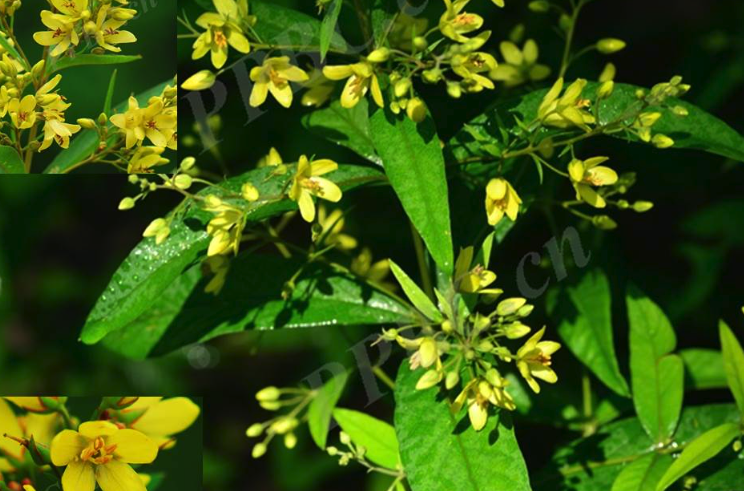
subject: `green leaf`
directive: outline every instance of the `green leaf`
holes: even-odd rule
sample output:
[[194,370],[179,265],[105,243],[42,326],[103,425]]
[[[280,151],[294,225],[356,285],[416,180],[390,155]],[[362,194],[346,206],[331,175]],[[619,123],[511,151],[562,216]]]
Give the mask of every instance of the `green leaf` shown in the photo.
[[559,294],[548,306],[549,315],[560,320],[557,331],[572,353],[583,363],[608,387],[621,396],[629,397],[630,393],[625,379],[620,371],[614,347],[611,308],[611,295],[610,286],[606,276],[601,270],[593,270],[584,275],[578,285],[565,289],[569,302]]
[[[290,47],[301,50],[315,51],[320,49],[321,39],[321,22],[317,19],[299,11],[284,7],[274,2],[254,0],[250,2],[251,14],[256,16],[257,22],[253,28],[263,43],[275,45],[280,49]],[[333,32],[330,42],[330,49],[343,53],[349,50],[348,44],[338,32]]]
[[382,161],[375,151],[375,147],[370,135],[370,128],[367,99],[361,99],[359,103],[352,108],[343,108],[338,100],[334,100],[327,108],[316,110],[302,117],[302,124],[311,132],[333,142],[348,148],[368,160],[378,165],[382,165]]
[[320,47],[321,61],[324,61],[331,44],[332,37],[335,31],[339,15],[343,4],[343,0],[333,0],[327,10],[322,22],[320,33]]
[[[96,343],[108,333],[122,328],[139,317],[156,303],[157,299],[175,279],[199,260],[208,246],[210,239],[205,230],[211,214],[192,207],[187,213],[173,219],[170,226],[171,232],[167,240],[158,246],[152,238],[142,240],[120,267],[94,307],[82,331],[81,340],[87,344]],[[222,186],[238,194],[243,183],[252,182],[263,196],[278,196],[294,173],[294,166],[289,165],[290,172],[282,176],[269,177],[274,169],[264,168],[251,171],[225,182]],[[356,166],[342,165],[328,177],[346,190],[362,184],[379,180],[383,177],[374,169]],[[296,209],[296,203],[285,197],[277,201],[255,202],[247,222],[254,223],[283,212]],[[219,188],[207,188],[202,193],[220,194]]]
[[375,111],[370,120],[370,127],[373,140],[390,182],[411,221],[420,234],[436,264],[447,274],[452,275],[454,262],[449,209],[447,184],[444,161],[439,141],[432,118],[428,116],[423,122],[416,124],[404,115],[395,115],[388,109]]
[[436,322],[440,322],[444,319],[441,313],[434,304],[419,286],[393,261],[389,260],[391,270],[401,286],[406,295],[416,308],[425,316],[430,320]]
[[101,55],[93,54],[79,54],[73,57],[66,57],[60,58],[55,62],[48,64],[47,69],[48,75],[70,67],[92,65],[106,65],[130,63],[142,59],[141,55],[121,55],[105,54]]
[[103,112],[107,115],[111,114],[112,105],[112,101],[115,88],[117,72],[116,68],[112,73],[107,90],[106,96],[105,98]]
[[412,318],[409,309],[384,292],[374,289],[353,276],[336,271],[320,263],[307,266],[298,280],[290,298],[282,300],[283,285],[305,263],[299,258],[286,259],[277,255],[243,253],[232,260],[225,284],[218,297],[203,291],[210,278],[202,278],[200,265],[196,264],[170,284],[150,308],[129,324],[108,334],[103,341],[107,347],[128,357],[135,358],[163,355],[195,342],[203,342],[218,336],[250,330],[264,330],[343,325],[372,325],[384,323],[410,322]]
[[[709,113],[687,102],[671,98],[666,101],[671,106],[680,105],[689,111],[688,117],[678,117],[669,110],[660,108],[649,109],[662,112],[662,117],[653,127],[653,132],[666,134],[675,140],[674,148],[698,149],[744,162],[744,138],[727,124]],[[548,90],[538,90],[513,99],[500,102],[492,106],[468,124],[469,131],[461,130],[453,139],[451,151],[458,160],[468,156],[484,154],[484,147],[489,144],[504,147],[504,138],[500,130],[506,125],[508,132],[513,133],[517,130],[513,122],[515,116],[529,123],[535,119],[539,105]],[[632,85],[616,83],[611,97],[599,103],[600,124],[608,123],[622,115],[628,107],[638,101],[634,94],[640,87]],[[595,82],[589,82],[583,94],[585,98],[593,99],[599,84]],[[626,138],[624,131],[610,135],[622,139]],[[482,140],[478,141],[471,135],[474,130]]]
[[[24,163],[15,148],[8,146],[0,146],[0,174],[26,174]],[[0,39],[2,39],[1,35]]]
[[683,361],[685,368],[685,384],[688,389],[704,389],[725,388],[727,384],[722,354],[716,350],[691,348],[680,350],[679,354]]
[[506,411],[490,413],[486,427],[478,433],[474,431],[465,412],[452,416],[449,403],[436,388],[419,391],[414,388],[421,373],[410,370],[408,363],[402,363],[397,376],[395,398],[395,426],[400,444],[402,462],[413,491],[528,491],[530,487],[527,469],[514,433],[511,415]]
[[612,486],[611,491],[655,491],[657,484],[665,472],[672,462],[672,457],[669,455],[662,455],[654,453],[638,459],[627,466],[619,473]]
[[331,419],[333,412],[346,384],[349,375],[345,371],[336,375],[327,382],[321,388],[317,390],[317,394],[313,399],[308,408],[308,424],[311,435],[318,447],[323,451],[326,447],[327,438]]
[[720,321],[719,326],[719,333],[721,342],[725,371],[728,384],[744,421],[744,352],[739,342],[732,331],[724,321]]
[[[375,44],[375,47],[380,47],[384,37],[389,31],[393,22],[395,21],[401,10],[396,0],[372,0],[372,9],[370,17]],[[423,33],[417,33],[417,35],[423,35]]]
[[343,431],[348,434],[354,444],[366,448],[366,458],[373,463],[389,469],[396,470],[400,461],[399,446],[395,430],[391,425],[385,422],[364,413],[348,409],[336,408],[333,412],[333,416]]
[[[533,475],[533,485],[537,491],[593,491],[610,489],[618,475],[630,463],[653,453],[653,442],[649,439],[638,418],[628,418],[602,427],[594,435],[576,440],[558,449],[548,465]],[[722,424],[738,421],[738,413],[734,404],[687,407],[683,410],[675,438],[680,443],[688,442],[707,430]],[[719,491],[730,490],[731,486],[712,487],[706,485],[719,468],[728,463],[724,461],[713,469],[700,473],[695,491]],[[740,459],[732,458],[740,471],[744,468],[744,463]]]
[[[94,131],[87,130],[73,138],[68,149],[60,152],[46,169],[44,173],[53,174],[64,173],[76,164],[82,161],[91,155],[97,148],[99,141],[98,134]],[[141,106],[145,106],[151,97],[160,95],[167,85],[173,84],[173,80],[168,80],[153,87],[135,96]],[[126,111],[128,104],[128,98],[119,104],[114,108],[114,112],[121,112]],[[113,127],[109,122],[109,129]]]
[[707,431],[692,441],[687,445],[679,456],[665,473],[656,487],[656,491],[663,491],[669,487],[674,482],[685,475],[698,466],[714,457],[726,447],[735,438],[740,435],[741,431],[738,424],[734,423],[727,423]]
[[628,291],[627,303],[630,331],[630,358],[631,380],[634,406],[641,422],[649,436],[657,443],[666,442],[674,433],[680,413],[682,401],[684,368],[680,357],[676,356],[666,356],[675,349],[676,339],[672,326],[660,308],[638,290],[632,286]]

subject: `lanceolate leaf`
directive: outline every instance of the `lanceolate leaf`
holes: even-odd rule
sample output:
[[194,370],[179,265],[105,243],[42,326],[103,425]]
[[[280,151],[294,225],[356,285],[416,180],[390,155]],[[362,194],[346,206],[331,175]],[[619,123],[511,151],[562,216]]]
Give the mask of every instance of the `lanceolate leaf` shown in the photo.
[[340,12],[343,4],[343,0],[333,0],[328,6],[322,22],[320,34],[320,46],[321,62],[325,59],[327,53],[330,46],[333,34],[334,34]]
[[195,265],[171,283],[148,310],[124,327],[108,334],[102,342],[109,348],[131,358],[163,355],[192,343],[204,341],[222,335],[249,330],[410,322],[412,318],[409,308],[401,304],[397,300],[351,276],[339,272],[321,263],[308,267],[298,280],[290,298],[284,301],[281,296],[284,284],[304,264],[300,258],[288,259],[275,255],[242,253],[232,261],[225,285],[218,296],[203,292],[209,278],[202,278],[200,265]]
[[429,319],[436,322],[441,322],[443,318],[442,314],[419,286],[394,262],[391,259],[389,262],[391,270],[401,286],[405,294],[417,309]]
[[668,440],[674,433],[681,409],[683,389],[683,364],[678,356],[666,356],[675,349],[676,339],[672,326],[660,308],[638,290],[632,286],[628,292],[627,303],[630,331],[630,357],[631,379],[634,406],[641,422],[650,437],[658,443]]
[[726,376],[729,386],[744,421],[744,352],[739,342],[732,331],[725,322],[720,321],[719,328],[721,342]]
[[[691,104],[681,100],[669,99],[668,103],[673,106],[678,104],[689,111],[688,117],[678,117],[668,110],[655,108],[649,110],[659,110],[663,116],[653,127],[654,132],[663,133],[675,140],[674,148],[687,148],[698,149],[744,162],[744,137],[718,118]],[[537,113],[537,109],[547,90],[539,90],[517,98],[498,103],[488,109],[469,123],[469,131],[461,130],[451,142],[451,149],[455,157],[459,159],[470,155],[483,153],[483,145],[490,144],[500,148],[504,148],[504,139],[500,131],[505,125],[510,132],[517,129],[513,123],[515,115],[526,122],[533,121]],[[630,105],[637,101],[634,93],[641,87],[625,84],[615,84],[613,95],[608,99],[600,102],[599,113],[599,122],[603,124],[610,122],[621,116]],[[589,82],[583,96],[592,100],[599,84]],[[484,141],[476,142],[471,134],[474,130]],[[611,135],[618,138],[625,138],[625,134],[621,132]]]
[[560,294],[551,309],[551,316],[561,320],[558,329],[559,334],[576,357],[584,363],[602,382],[619,395],[629,398],[630,394],[627,383],[620,371],[614,348],[611,312],[611,291],[606,275],[600,270],[592,270],[583,277],[577,286],[567,288],[567,299]]
[[142,59],[141,55],[121,55],[105,54],[101,55],[91,54],[79,54],[72,57],[65,57],[60,59],[53,64],[49,65],[47,72],[51,74],[71,67],[89,65],[106,65],[130,63]]
[[366,448],[366,458],[375,464],[394,470],[398,468],[400,461],[398,442],[394,428],[389,424],[365,413],[347,409],[337,408],[333,411],[333,416],[343,431],[348,434],[354,444]]
[[23,161],[15,148],[8,146],[0,146],[0,174],[24,174],[25,170]]
[[[90,156],[96,149],[99,142],[98,134],[95,131],[85,130],[73,137],[68,149],[60,152],[46,169],[44,173],[55,174],[63,173],[76,164]],[[167,85],[174,85],[171,79],[155,86],[150,89],[135,96],[141,107],[146,105],[150,97],[159,96]],[[114,112],[120,113],[127,110],[128,104],[128,97],[127,100],[123,101],[114,108]],[[110,122],[108,127],[113,128]]]
[[[534,476],[533,485],[537,491],[586,491],[609,490],[622,470],[632,463],[654,453],[652,449],[653,445],[637,418],[628,418],[605,426],[592,436],[578,439],[557,451],[548,465]],[[734,404],[688,407],[683,410],[675,438],[680,444],[689,442],[707,430],[725,423],[738,421],[738,414]],[[724,472],[728,475],[744,472],[744,461],[736,458],[734,452],[714,458],[715,464],[707,469],[700,467],[694,474],[697,479],[696,491],[719,491],[730,489],[731,480],[719,479],[718,472]],[[712,485],[715,482],[729,483],[729,487]]]
[[404,115],[395,115],[388,109],[375,111],[370,120],[371,133],[378,154],[382,160],[385,171],[409,218],[420,234],[436,264],[445,272],[451,276],[453,269],[453,252],[446,176],[444,162],[438,137],[431,117],[427,117],[423,122],[416,124]]
[[345,371],[335,376],[325,383],[321,388],[317,389],[317,394],[312,401],[308,409],[308,424],[311,435],[313,439],[320,449],[325,449],[331,418],[335,407],[345,387],[348,376]]
[[656,491],[663,491],[677,480],[691,471],[698,466],[714,457],[726,447],[735,438],[742,433],[738,423],[727,423],[707,431],[689,443],[667,471],[665,473],[656,487]]
[[473,430],[464,411],[455,416],[451,414],[448,401],[436,388],[420,391],[414,388],[422,371],[411,371],[407,363],[402,363],[396,380],[396,393],[395,426],[400,444],[402,462],[413,491],[525,491],[531,489],[525,463],[515,437],[511,415],[505,411],[491,413],[486,427],[478,433]]
[[622,470],[613,483],[611,491],[655,491],[657,484],[666,470],[672,462],[672,456],[653,453],[645,456],[631,463]]
[[352,150],[359,155],[376,164],[381,165],[382,161],[377,154],[370,134],[368,108],[368,103],[366,99],[362,99],[355,107],[348,109],[341,106],[339,101],[335,100],[326,108],[317,110],[303,117],[302,121],[304,126],[313,133]]
[[[321,39],[321,22],[317,19],[301,12],[283,6],[273,1],[265,1],[253,0],[249,2],[251,15],[256,15],[257,21],[253,28],[263,43],[271,44],[286,49],[317,51],[320,47]],[[335,51],[345,52],[349,49],[346,42],[337,32],[333,32],[330,42],[330,48]]]
[[[108,333],[122,328],[135,320],[155,304],[158,296],[179,276],[196,262],[206,249],[210,240],[204,226],[212,215],[194,208],[174,219],[171,225],[171,233],[167,240],[158,246],[152,238],[145,239],[133,250],[114,275],[108,286],[97,302],[82,331],[81,340],[88,344],[96,343]],[[294,173],[294,166],[289,166],[288,174],[268,178],[273,171],[270,167],[248,172],[225,182],[222,186],[237,193],[244,182],[252,182],[264,197],[278,196]],[[342,165],[328,177],[346,190],[362,184],[380,180],[382,176],[375,169]],[[256,222],[280,213],[297,208],[295,203],[285,197],[276,201],[257,201],[249,213],[249,222]],[[202,192],[219,194],[215,187]]]

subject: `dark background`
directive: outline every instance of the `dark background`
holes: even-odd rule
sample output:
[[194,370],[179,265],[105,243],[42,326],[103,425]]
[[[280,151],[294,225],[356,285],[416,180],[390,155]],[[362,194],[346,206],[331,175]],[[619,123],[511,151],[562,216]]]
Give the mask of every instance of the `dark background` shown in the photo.
[[[138,362],[125,361],[99,347],[87,347],[75,342],[89,309],[148,222],[174,204],[173,198],[156,196],[128,213],[115,210],[120,198],[132,192],[124,177],[31,178],[0,178],[0,274],[4,284],[0,300],[0,392],[112,392],[212,394],[207,414],[206,489],[213,491],[242,489],[263,491],[377,489],[357,466],[342,468],[314,447],[305,429],[300,431],[298,448],[289,453],[277,441],[261,461],[250,459],[251,444],[243,434],[248,424],[271,417],[253,402],[253,393],[265,385],[292,385],[330,360],[354,364],[349,348],[375,330],[354,327],[243,334],[188,348],[161,359]],[[620,300],[627,280],[635,282],[668,312],[678,334],[679,347],[718,347],[716,324],[723,317],[741,334],[744,296],[740,270],[744,249],[744,172],[741,165],[702,152],[654,149],[603,138],[585,147],[586,154],[611,155],[614,169],[638,172],[639,179],[630,196],[655,201],[656,207],[647,214],[615,213],[620,229],[606,234],[581,228],[582,243],[592,254],[591,265],[605,268],[612,279],[618,356],[623,369],[627,369],[627,330]],[[725,120],[740,132],[744,131],[744,31],[744,4],[737,0],[628,1],[620,3],[596,0],[584,10],[577,34],[578,47],[608,36],[624,38],[630,46],[609,59],[618,66],[618,81],[650,86],[680,73],[694,87],[686,98]],[[351,163],[361,163],[352,153],[315,138],[300,127],[299,116],[308,112],[298,105],[288,112],[269,102],[259,124],[245,125],[246,115],[233,81],[227,78],[230,100],[222,112],[221,150],[231,176],[251,168],[274,145],[289,162],[304,152]],[[407,223],[390,189],[378,188],[355,191],[344,205],[353,204],[348,229],[379,258],[392,257],[409,272],[416,271]],[[550,220],[536,211],[523,218],[492,259],[500,287],[516,295],[514,270],[526,251],[546,252],[543,246],[552,235]],[[556,69],[562,45],[551,31],[547,18],[527,14],[526,2],[511,0],[504,11],[493,8],[489,0],[473,0],[472,7],[490,15],[486,25],[494,31],[493,42],[503,40],[516,22],[525,21],[528,36],[538,39],[542,60]],[[434,115],[441,137],[448,137],[502,93],[501,89],[456,101],[445,98],[441,87],[423,87],[422,94]],[[518,421],[517,432],[531,471],[538,470],[558,444],[579,435]],[[367,398],[359,376],[353,376],[342,404],[391,420],[392,406],[390,394],[366,408]],[[542,393],[578,393],[575,360],[563,349],[554,362],[561,380]],[[568,75],[596,78],[608,58],[589,54]],[[179,41],[180,78],[207,67],[208,61],[190,63],[191,40]],[[456,223],[470,216],[483,220],[482,196],[472,202],[451,202]],[[196,147],[182,148],[181,156],[195,155],[206,169],[222,172],[210,154]],[[687,394],[687,404],[729,399],[724,391]],[[550,266],[528,270],[533,285],[552,277]],[[558,210],[552,216],[555,231],[577,222]],[[290,226],[289,234],[306,241],[308,226],[297,221]],[[383,368],[392,375],[403,353],[398,348]],[[547,323],[540,298],[530,324]],[[342,15],[343,34],[353,36],[355,19]],[[181,107],[183,135],[192,125]],[[193,21],[200,10],[182,1]],[[310,2],[284,2],[299,5],[312,14]]]

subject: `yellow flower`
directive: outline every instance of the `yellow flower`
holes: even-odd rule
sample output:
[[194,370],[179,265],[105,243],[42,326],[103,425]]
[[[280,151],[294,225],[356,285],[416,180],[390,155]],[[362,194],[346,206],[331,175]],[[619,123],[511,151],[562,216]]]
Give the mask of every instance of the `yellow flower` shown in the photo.
[[550,366],[551,364],[551,355],[557,351],[561,346],[559,343],[551,341],[540,341],[545,331],[544,327],[527,340],[527,341],[518,351],[516,357],[516,364],[521,374],[525,379],[532,390],[536,393],[540,393],[540,388],[534,377],[538,378],[549,383],[555,383],[557,380],[557,376]]
[[107,50],[114,52],[119,52],[122,50],[115,44],[132,43],[138,41],[131,32],[119,29],[128,21],[124,20],[117,20],[112,16],[118,11],[126,11],[137,12],[130,9],[123,9],[117,8],[111,9],[111,18],[106,19],[110,6],[108,5],[102,5],[98,13],[95,25],[95,37],[97,44]]
[[238,5],[232,0],[213,0],[218,13],[210,12],[204,13],[197,19],[196,24],[207,30],[199,36],[193,45],[192,60],[200,59],[211,51],[211,60],[215,68],[221,68],[225,64],[228,54],[228,44],[241,53],[250,53],[250,43],[244,35],[242,30],[236,22],[240,16]]
[[323,75],[330,80],[341,80],[349,78],[342,92],[340,103],[344,108],[353,108],[367,93],[371,88],[372,98],[379,107],[383,107],[384,103],[378,79],[374,71],[374,66],[368,60],[349,65],[329,66],[323,67]]
[[10,113],[13,124],[20,129],[26,129],[31,127],[35,124],[37,116],[35,111],[36,105],[36,98],[32,95],[27,95],[20,100],[16,98],[12,99],[8,104],[8,111]]
[[390,291],[395,291],[397,287],[394,283],[390,282],[384,281],[390,272],[389,259],[384,259],[373,263],[371,250],[367,247],[364,247],[358,256],[352,259],[350,270],[355,274],[361,277],[376,283],[383,288]]
[[490,72],[498,67],[497,60],[491,55],[484,52],[474,52],[465,54],[457,54],[452,57],[451,65],[454,72],[468,82],[469,92],[478,92],[483,88],[494,89],[494,85],[492,81],[479,73]]
[[538,56],[538,47],[534,40],[528,39],[521,51],[513,42],[505,41],[500,44],[500,50],[506,63],[500,65],[490,72],[490,76],[495,80],[504,82],[507,87],[511,87],[519,85],[527,81],[537,81],[545,79],[550,73],[550,69],[548,66],[536,63]]
[[505,213],[512,221],[516,220],[520,205],[522,201],[514,189],[509,182],[502,178],[493,178],[488,184],[486,190],[486,210],[489,224],[493,226],[500,222]]
[[177,116],[171,111],[164,108],[164,103],[162,97],[155,97],[151,98],[147,107],[141,109],[136,98],[130,96],[128,109],[125,113],[112,115],[110,119],[111,123],[124,131],[126,138],[126,148],[130,148],[143,141],[146,137],[155,145],[159,147],[170,146],[170,141],[174,136],[177,123]]
[[469,39],[463,35],[474,31],[481,28],[484,21],[482,17],[476,14],[467,13],[462,11],[471,0],[455,0],[454,3],[450,0],[445,0],[446,11],[441,17],[439,23],[439,29],[443,35],[457,42],[462,43],[469,41]]
[[127,171],[130,174],[150,173],[154,172],[151,168],[169,163],[169,160],[160,156],[166,150],[162,147],[144,146],[138,148],[130,159]]
[[87,11],[89,2],[88,0],[52,0],[52,3],[57,10],[63,15],[68,17],[72,20],[78,20],[85,17],[91,13]]
[[184,431],[194,423],[200,414],[199,406],[186,397],[177,397],[165,399],[158,397],[140,397],[136,403],[124,410],[124,412],[146,410],[142,415],[129,425],[133,429],[145,434],[162,449],[172,448],[175,444],[174,435]]
[[150,223],[143,233],[143,237],[155,237],[156,245],[160,245],[169,236],[170,232],[169,224],[165,219],[161,218],[157,218]]
[[115,425],[106,421],[94,421],[81,424],[78,431],[64,430],[53,438],[50,451],[52,463],[57,466],[67,466],[62,477],[63,491],[94,491],[96,483],[105,491],[123,490],[134,491],[146,491],[144,484],[129,464],[149,464],[157,458],[158,448],[153,441],[141,432],[131,429],[120,429]]
[[226,203],[215,195],[208,195],[205,199],[205,210],[215,214],[215,217],[211,219],[207,226],[207,232],[212,237],[208,249],[208,257],[229,253],[231,251],[237,254],[241,239],[243,230],[246,224],[245,213],[241,209]]
[[605,199],[595,191],[593,187],[616,184],[618,177],[617,173],[609,167],[598,165],[609,160],[607,157],[595,157],[582,161],[578,159],[573,159],[568,165],[569,176],[576,191],[576,199],[584,201],[594,207],[603,209],[606,205]]
[[345,250],[350,250],[357,247],[357,240],[352,236],[342,232],[345,224],[343,212],[337,209],[328,214],[325,206],[321,205],[318,210],[318,222],[322,228],[322,234],[325,238],[324,243],[328,245],[334,245],[340,249]]
[[517,408],[512,398],[505,389],[508,383],[495,369],[489,369],[484,378],[475,378],[469,382],[455,400],[452,408],[454,413],[459,412],[462,407],[467,405],[469,419],[475,431],[480,431],[487,425],[489,404],[512,411]]
[[42,31],[34,33],[33,37],[36,42],[43,46],[55,46],[51,52],[51,56],[58,56],[65,52],[71,44],[77,46],[79,42],[79,36],[74,23],[77,19],[57,14],[44,10],[41,14],[42,23],[50,29],[49,31]]
[[[13,436],[20,437],[22,433],[21,427],[17,418],[8,404],[2,399],[0,399],[0,434],[7,434]],[[8,456],[16,460],[23,461],[23,447],[14,441],[3,437],[0,441],[0,472],[13,470],[13,465],[3,456]]]
[[289,63],[289,56],[264,58],[262,66],[253,68],[250,73],[250,77],[254,84],[250,99],[250,106],[257,107],[264,103],[269,91],[281,105],[286,108],[290,108],[293,98],[293,92],[289,82],[303,82],[308,80],[308,74],[298,67],[294,66]]
[[338,202],[342,196],[342,191],[335,183],[319,176],[335,171],[338,167],[337,163],[327,159],[323,159],[310,162],[303,154],[299,160],[295,176],[293,178],[292,185],[288,194],[289,198],[297,202],[303,219],[311,223],[315,217],[315,204],[313,200],[313,195],[332,202]]
[[560,128],[569,128],[572,126],[577,126],[587,131],[589,130],[588,125],[594,123],[595,119],[589,112],[585,110],[589,101],[581,98],[581,94],[587,82],[583,79],[578,79],[567,88],[563,96],[559,97],[563,87],[563,79],[559,78],[545,96],[538,109],[538,118],[543,124]]
[[497,275],[491,271],[485,269],[482,265],[478,264],[471,268],[474,253],[474,249],[471,245],[461,250],[456,261],[454,282],[458,291],[466,293],[476,293],[492,295],[500,295],[504,291],[500,289],[489,289],[485,288],[496,280]]
[[272,147],[267,155],[261,158],[257,163],[257,167],[276,166],[283,164],[282,158],[276,148]]

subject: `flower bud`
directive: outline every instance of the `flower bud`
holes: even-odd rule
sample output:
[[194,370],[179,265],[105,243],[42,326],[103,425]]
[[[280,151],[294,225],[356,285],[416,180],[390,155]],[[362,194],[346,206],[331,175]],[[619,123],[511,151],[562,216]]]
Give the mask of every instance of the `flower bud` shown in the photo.
[[381,63],[387,61],[389,58],[390,52],[388,48],[383,47],[374,50],[368,55],[367,60],[373,63]]
[[246,430],[246,436],[252,438],[260,436],[263,432],[263,425],[259,423],[256,423],[252,425]]
[[106,53],[106,51],[104,48],[100,47],[96,47],[91,50],[91,52],[92,54],[101,55]]
[[95,130],[97,127],[96,123],[93,119],[87,118],[80,118],[78,119],[77,120],[77,124],[81,126],[82,128],[90,130]]
[[118,8],[112,9],[113,13],[112,17],[119,21],[127,21],[133,19],[137,13],[136,10],[130,9]]
[[253,447],[252,452],[252,458],[257,459],[261,457],[265,454],[267,450],[267,446],[263,443],[258,443]]
[[652,139],[652,144],[658,148],[662,149],[672,147],[674,144],[674,140],[667,136],[662,134],[655,134]]
[[187,79],[186,81],[181,84],[181,87],[186,90],[197,91],[208,89],[212,87],[216,80],[216,74],[209,70],[201,70]]
[[95,22],[91,21],[85,23],[84,28],[84,32],[89,35],[92,36],[96,35],[97,30],[97,26]]
[[596,47],[599,52],[603,54],[611,54],[620,51],[626,47],[626,43],[620,39],[612,38],[607,38],[597,41]]
[[599,215],[592,218],[592,224],[596,227],[602,230],[611,230],[617,228],[617,223],[608,216],[606,215]]
[[445,381],[445,385],[446,389],[450,390],[458,384],[460,380],[460,376],[459,375],[456,371],[452,371],[447,374]]
[[610,81],[615,79],[616,73],[616,66],[612,63],[607,63],[604,68],[598,79],[601,82],[605,82]]
[[278,400],[281,394],[280,390],[274,386],[269,386],[259,391],[255,396],[258,401],[269,402]]
[[619,209],[626,209],[630,207],[629,202],[626,200],[618,200],[617,205]]
[[139,177],[136,175],[129,175],[128,178],[128,182],[131,184],[137,184],[139,181]]
[[684,117],[688,116],[689,112],[688,111],[685,107],[678,105],[674,107],[673,106],[672,111],[675,115],[680,117]]
[[339,452],[339,451],[336,447],[332,446],[330,446],[326,448],[326,452],[327,452],[329,456],[334,456],[338,454]]
[[45,66],[45,60],[41,60],[33,66],[31,72],[34,77],[37,78],[43,73]]
[[654,206],[652,202],[646,201],[638,201],[633,204],[633,210],[639,213],[642,213],[651,210]]
[[425,390],[435,386],[441,381],[442,375],[438,370],[433,369],[426,372],[418,381],[416,385],[416,390]]
[[394,92],[395,96],[399,98],[405,96],[407,92],[408,92],[412,85],[410,78],[403,78],[396,82],[394,86]]
[[573,21],[571,17],[564,13],[559,18],[559,28],[565,32],[569,31],[573,23]]
[[259,191],[251,182],[247,182],[242,185],[241,191],[242,197],[247,201],[251,202],[255,201],[259,199]]
[[605,99],[610,97],[613,91],[614,87],[614,83],[611,79],[602,83],[597,92],[597,97],[600,99]]
[[178,189],[187,190],[191,186],[193,181],[191,176],[187,174],[181,174],[177,175],[174,181],[175,185]]
[[537,0],[529,3],[528,7],[532,12],[539,13],[545,13],[549,11],[550,5],[548,1],[544,0]]
[[406,110],[409,118],[416,123],[420,123],[426,119],[427,111],[426,107],[424,103],[421,99],[415,97],[408,102]]
[[438,355],[438,351],[436,341],[432,338],[427,337],[422,340],[418,353],[419,353],[421,364],[422,367],[427,368],[435,363],[437,359]]
[[181,170],[186,171],[187,171],[193,168],[196,162],[195,158],[193,157],[185,157],[181,162],[180,166]]
[[454,331],[453,326],[451,321],[447,319],[442,322],[441,327],[442,331],[446,333],[450,333]]
[[119,204],[118,209],[124,211],[124,210],[128,210],[134,208],[135,204],[135,200],[129,197],[126,197],[121,200]]
[[508,339],[516,339],[520,338],[524,336],[530,332],[530,327],[520,322],[515,322],[505,327],[504,326],[503,331],[505,335]]
[[457,99],[461,97],[462,93],[462,88],[460,84],[456,83],[448,82],[447,85],[447,92],[450,97]]
[[341,431],[339,436],[340,440],[343,445],[349,445],[351,441],[351,440],[348,434],[342,431]]
[[412,42],[413,46],[417,51],[421,51],[425,50],[428,46],[428,43],[425,37],[421,36],[415,36]]
[[297,440],[297,438],[295,434],[290,432],[285,435],[284,436],[284,444],[287,449],[292,449],[296,446]]
[[519,297],[515,297],[502,300],[498,305],[496,311],[497,315],[502,316],[507,316],[517,312],[520,308],[526,304],[526,299]]
[[434,84],[438,82],[442,79],[442,74],[440,69],[434,68],[435,69],[430,69],[422,71],[422,78],[424,82]]
[[156,235],[165,227],[167,227],[167,223],[165,219],[161,218],[157,218],[150,223],[147,227],[143,233],[143,237],[151,237]]
[[101,113],[98,118],[98,121],[99,125],[103,126],[107,124],[108,119],[105,113]]

